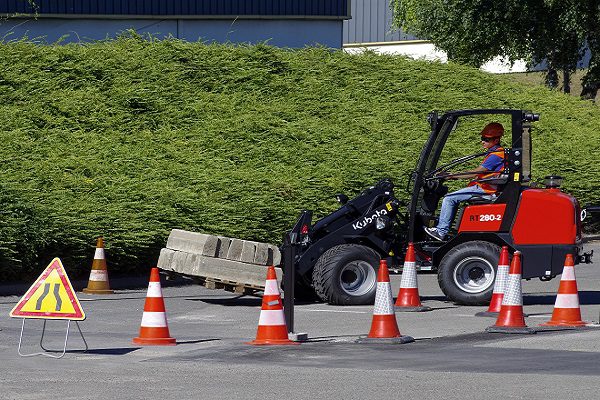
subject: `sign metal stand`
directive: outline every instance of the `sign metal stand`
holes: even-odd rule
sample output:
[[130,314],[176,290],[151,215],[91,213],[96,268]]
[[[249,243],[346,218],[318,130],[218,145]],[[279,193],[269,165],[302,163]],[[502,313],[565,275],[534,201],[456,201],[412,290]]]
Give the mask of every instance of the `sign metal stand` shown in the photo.
[[[18,350],[18,354],[23,357],[28,357],[32,356],[41,355],[57,359],[61,358],[65,355],[66,351],[69,333],[70,324],[71,320],[67,320],[67,328],[65,336],[64,346],[62,352],[58,355],[49,354],[54,351],[46,348],[43,343],[46,327],[47,320],[44,320],[43,324],[43,328],[39,344],[41,349],[45,352],[41,352],[26,354],[21,353],[22,341],[25,323],[26,318],[23,318],[22,326],[19,341]],[[75,321],[77,328],[82,339],[85,345],[85,349],[84,352],[87,352],[89,348],[87,343],[79,326],[78,321]]]

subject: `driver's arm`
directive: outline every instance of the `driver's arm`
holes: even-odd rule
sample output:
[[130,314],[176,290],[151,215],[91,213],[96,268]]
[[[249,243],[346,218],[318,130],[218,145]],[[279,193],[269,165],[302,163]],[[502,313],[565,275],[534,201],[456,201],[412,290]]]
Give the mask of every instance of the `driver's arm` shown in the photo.
[[490,171],[490,170],[482,166],[480,166],[472,170],[462,172],[454,173],[442,172],[436,175],[442,177],[447,180],[472,179],[476,177],[480,174]]
[[453,179],[469,179],[474,178],[478,176],[478,174],[484,173],[490,171],[490,170],[482,166],[478,166],[478,167],[472,170],[468,171],[466,171],[455,178]]

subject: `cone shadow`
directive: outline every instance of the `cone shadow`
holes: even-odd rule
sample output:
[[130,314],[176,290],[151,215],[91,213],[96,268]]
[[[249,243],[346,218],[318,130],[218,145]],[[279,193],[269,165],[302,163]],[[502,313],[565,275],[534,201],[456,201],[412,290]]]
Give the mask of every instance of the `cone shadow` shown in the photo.
[[[556,300],[556,294],[547,294],[539,295],[525,294],[523,297],[523,305],[554,305]],[[580,305],[600,305],[600,291],[579,291],[579,301]]]
[[458,305],[454,305],[454,306],[435,307],[431,307],[431,309],[430,311],[442,310],[447,309],[455,309],[460,307]]
[[449,302],[447,298],[444,296],[420,296],[421,301],[432,301]]

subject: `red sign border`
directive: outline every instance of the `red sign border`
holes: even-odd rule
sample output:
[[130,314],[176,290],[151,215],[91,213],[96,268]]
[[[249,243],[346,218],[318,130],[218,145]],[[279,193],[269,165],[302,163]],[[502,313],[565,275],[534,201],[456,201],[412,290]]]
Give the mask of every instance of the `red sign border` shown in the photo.
[[[47,319],[80,320],[84,320],[86,317],[72,286],[60,259],[55,257],[34,283],[10,313],[10,317]],[[24,306],[31,298],[36,291],[50,274],[53,270],[56,270],[65,288],[68,297],[74,308],[75,313],[29,312],[31,311],[21,311]]]

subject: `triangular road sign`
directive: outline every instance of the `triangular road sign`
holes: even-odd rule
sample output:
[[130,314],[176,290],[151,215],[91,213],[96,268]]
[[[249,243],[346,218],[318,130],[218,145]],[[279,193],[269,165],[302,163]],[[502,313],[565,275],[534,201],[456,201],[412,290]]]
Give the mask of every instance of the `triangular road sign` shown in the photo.
[[75,320],[77,321],[85,319],[85,315],[64,268],[59,258],[54,258],[48,266],[13,309],[10,313],[10,317],[29,318]]

